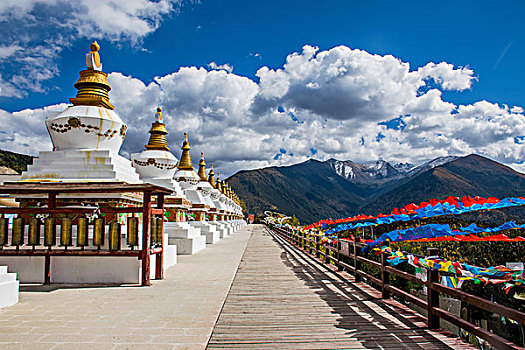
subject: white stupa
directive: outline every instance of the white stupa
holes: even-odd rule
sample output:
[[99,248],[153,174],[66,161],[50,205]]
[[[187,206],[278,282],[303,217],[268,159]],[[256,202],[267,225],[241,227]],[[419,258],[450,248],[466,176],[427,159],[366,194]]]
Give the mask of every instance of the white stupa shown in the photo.
[[99,45],[95,42],[90,46],[91,50],[86,56],[87,69],[80,72],[80,77],[74,85],[78,90],[76,98],[69,98],[72,105],[62,112],[49,115],[46,119],[46,126],[50,135],[53,146],[53,151],[41,151],[39,155],[22,175],[22,180],[37,181],[83,182],[101,182],[108,181],[115,182],[140,183],[139,176],[131,165],[131,162],[118,154],[125,137],[127,129],[126,125],[114,110],[114,106],[109,101],[108,91],[112,90],[107,80],[107,74],[101,71],[102,66],[99,54]]
[[[199,169],[198,173],[199,179],[196,190],[201,194],[207,207],[209,211],[214,211],[215,207],[210,195],[213,188],[209,182],[206,175],[204,155],[205,154],[201,153],[201,158],[199,164]],[[206,215],[200,215],[200,220],[191,221],[190,224],[201,229],[201,234],[206,236],[206,243],[211,244],[216,243],[220,238],[220,232],[216,230],[216,225],[215,225],[208,221],[206,221]]]
[[208,182],[211,186],[209,193],[210,198],[213,204],[210,208],[210,216],[214,218],[210,222],[210,224],[213,224],[216,228],[220,235],[220,238],[227,236],[229,232],[227,226],[222,219],[223,214],[218,204],[217,200],[220,196],[220,192],[217,188],[217,184],[215,180],[215,175],[213,165],[212,163],[210,169],[208,176]]
[[[200,192],[195,189],[199,181],[199,177],[193,168],[191,160],[190,150],[191,148],[188,141],[187,134],[185,132],[182,150],[182,154],[176,171],[173,176],[173,179],[178,182],[183,191],[185,198],[192,203],[191,211],[195,211],[199,215],[204,215],[208,208]],[[201,229],[192,225],[187,222],[167,222],[165,225],[165,231],[169,233],[169,243],[178,245],[178,254],[193,254],[205,248],[206,244],[206,237],[201,235]]]
[[212,198],[216,207],[218,208],[221,213],[222,218],[223,219],[219,221],[224,224],[225,228],[224,235],[229,235],[233,233],[233,228],[230,222],[226,217],[230,214],[229,209],[226,204],[226,197],[223,192],[222,182],[220,178],[220,172],[218,174],[215,191],[212,191]]
[[178,182],[173,180],[173,175],[177,169],[178,159],[171,153],[167,143],[166,135],[168,134],[163,119],[161,107],[158,107],[155,116],[155,120],[149,132],[150,136],[148,143],[145,146],[146,150],[139,153],[135,153],[131,155],[132,165],[140,175],[140,179],[144,182],[161,186],[172,189],[174,196],[184,197],[184,194]]

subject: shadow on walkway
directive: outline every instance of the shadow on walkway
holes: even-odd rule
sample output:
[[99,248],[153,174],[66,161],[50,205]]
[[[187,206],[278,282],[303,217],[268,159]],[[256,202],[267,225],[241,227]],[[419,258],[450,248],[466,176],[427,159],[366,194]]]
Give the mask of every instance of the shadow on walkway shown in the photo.
[[[363,284],[349,281],[320,264],[317,260],[294,247],[276,234],[264,233],[271,236],[284,250],[281,254],[281,258],[284,264],[293,270],[294,274],[305,283],[308,287],[331,307],[333,313],[339,315],[337,327],[346,330],[366,348],[373,349],[447,349],[472,348],[467,344],[447,332],[440,332],[439,339],[431,333],[437,334],[439,332],[430,332],[427,328],[422,328],[424,319],[413,311],[391,299],[383,300],[362,290]],[[442,341],[446,337],[451,337],[446,341],[453,344],[453,348]]]

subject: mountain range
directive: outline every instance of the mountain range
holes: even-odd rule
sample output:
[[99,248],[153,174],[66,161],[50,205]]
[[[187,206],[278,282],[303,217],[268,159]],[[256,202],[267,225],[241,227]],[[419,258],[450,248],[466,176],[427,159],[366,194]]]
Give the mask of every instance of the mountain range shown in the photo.
[[311,160],[290,166],[266,168],[239,172],[227,179],[228,183],[245,202],[249,213],[261,214],[266,210],[273,210],[289,215],[295,214],[302,223],[309,223],[326,218],[340,218],[362,213],[371,214],[386,213],[397,207],[412,203],[418,203],[433,198],[442,198],[466,195],[488,197],[524,196],[525,190],[525,175],[497,162],[478,155],[473,154],[463,157],[445,157],[437,158],[416,166],[408,163],[391,164],[382,160],[366,164],[330,159],[326,161]]

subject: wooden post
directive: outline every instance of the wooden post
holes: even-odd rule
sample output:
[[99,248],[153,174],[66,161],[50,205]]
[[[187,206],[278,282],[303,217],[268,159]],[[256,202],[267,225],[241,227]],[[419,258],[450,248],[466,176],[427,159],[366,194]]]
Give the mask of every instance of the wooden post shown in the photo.
[[[439,283],[438,278],[438,271],[433,269],[428,269],[427,272],[427,324],[429,329],[436,329],[440,328],[440,320],[438,316],[432,314],[433,307],[439,307],[439,292],[432,289],[432,283]],[[427,248],[427,257],[431,257],[436,258],[439,252],[437,248]]]
[[343,257],[341,254],[341,242],[338,236],[337,247],[337,260],[338,264],[337,265],[338,271],[343,271],[343,268],[341,264],[340,263]]
[[320,236],[316,235],[315,236],[316,245],[315,243],[316,250],[316,258],[320,258]]
[[161,242],[162,251],[161,252],[156,254],[156,262],[155,279],[163,279],[163,258],[165,246],[164,243],[164,227],[163,229],[164,223],[163,225],[164,219],[164,194],[158,194],[157,197],[157,208],[162,210],[162,214],[161,218],[162,218],[160,225],[161,225],[161,231],[162,233],[160,238]]
[[56,207],[56,195],[58,195],[54,192],[50,192],[48,195],[48,208],[51,209],[55,209]]
[[143,194],[143,218],[142,216],[143,224],[142,253],[142,286],[151,286],[150,275],[150,258],[151,234],[150,230],[151,210],[151,192],[145,191]]
[[359,249],[357,245],[357,244],[359,241],[357,237],[354,237],[353,245],[354,249],[354,272],[355,282],[361,282],[361,277],[358,273],[358,272],[360,269],[360,262],[358,261]]
[[390,275],[385,269],[385,267],[389,265],[388,264],[387,262],[388,254],[384,252],[381,255],[381,283],[382,299],[386,299],[390,297],[388,292],[387,287],[390,283]]
[[[51,258],[50,254],[45,256],[44,265],[44,284],[49,285],[51,284]],[[48,195],[48,208],[51,209],[56,209],[56,192],[49,192]],[[49,246],[48,250],[51,250],[51,246]],[[53,214],[49,214],[53,216],[55,215]]]
[[45,257],[44,268],[44,284],[49,285],[50,285],[51,274],[50,267],[51,264],[50,259],[51,259],[50,255],[46,255]]

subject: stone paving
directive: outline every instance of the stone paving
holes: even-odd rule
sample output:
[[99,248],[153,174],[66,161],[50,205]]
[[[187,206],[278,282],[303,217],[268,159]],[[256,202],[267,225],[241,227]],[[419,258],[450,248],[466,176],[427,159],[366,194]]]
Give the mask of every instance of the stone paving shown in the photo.
[[208,245],[206,249],[192,256],[178,256],[178,264],[168,269],[163,281],[153,281],[152,287],[124,286],[83,287],[58,285],[46,286],[21,286],[19,304],[0,310],[0,349],[175,349],[205,349],[231,285],[254,226],[248,226],[213,245]]

